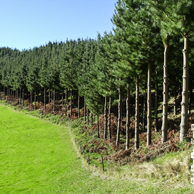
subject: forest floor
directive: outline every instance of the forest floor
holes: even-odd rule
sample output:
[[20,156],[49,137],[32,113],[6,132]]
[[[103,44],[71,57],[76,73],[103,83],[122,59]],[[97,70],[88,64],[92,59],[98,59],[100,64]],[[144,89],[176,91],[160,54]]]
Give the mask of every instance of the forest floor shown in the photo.
[[[84,118],[76,119],[76,110],[72,111],[75,113],[73,121],[67,120],[59,111],[54,114],[48,113],[47,115],[39,114],[42,110],[42,104],[37,106],[38,110],[29,112],[30,114],[47,119],[55,123],[69,125],[71,129],[74,141],[79,151],[80,157],[83,157],[83,159],[95,173],[99,174],[106,178],[118,176],[122,179],[129,180],[132,178],[138,179],[139,181],[144,180],[150,181],[156,184],[162,184],[171,183],[175,184],[175,188],[179,188],[179,192],[175,193],[192,193],[190,189],[192,188],[190,181],[191,176],[190,167],[192,165],[192,161],[190,154],[192,151],[190,140],[192,133],[189,127],[187,138],[183,143],[179,143],[179,133],[180,115],[175,116],[171,115],[169,117],[168,141],[162,144],[161,141],[161,131],[155,132],[153,127],[152,136],[152,144],[149,146],[146,145],[146,133],[140,130],[140,148],[137,150],[134,149],[134,136],[133,132],[134,126],[134,121],[131,120],[130,130],[131,130],[130,148],[125,151],[125,119],[123,119],[122,124],[120,143],[119,147],[116,147],[115,143],[116,133],[117,117],[113,114],[111,115],[112,135],[112,141],[103,138],[103,124],[104,120],[103,115],[100,119],[100,131],[101,137],[97,139],[97,127],[96,123],[89,127],[83,119]],[[194,117],[192,113],[189,118],[189,125],[194,122]],[[46,109],[51,109],[48,104]],[[28,111],[31,108],[27,107]]]

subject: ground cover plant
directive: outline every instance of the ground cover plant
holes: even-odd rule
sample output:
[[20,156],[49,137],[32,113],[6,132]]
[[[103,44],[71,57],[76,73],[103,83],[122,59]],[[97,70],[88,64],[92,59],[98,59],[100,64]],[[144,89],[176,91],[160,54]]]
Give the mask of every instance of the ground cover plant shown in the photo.
[[[125,165],[120,167],[115,166],[109,171],[99,171],[99,169],[84,163],[82,156],[76,148],[71,140],[72,135],[67,127],[52,124],[48,121],[44,121],[18,111],[14,111],[1,103],[0,108],[0,132],[1,134],[0,139],[0,192],[3,193],[86,193],[192,193],[194,188],[186,181],[180,183],[180,177],[173,181],[172,176],[176,173],[183,175],[184,173],[172,164],[171,167],[171,173],[166,174],[165,168],[167,165],[162,164],[163,159],[157,160],[156,163],[144,163],[139,166],[135,165],[130,167]],[[75,129],[79,127],[79,122],[72,124],[72,132],[75,132],[74,139],[76,134]],[[186,174],[188,175],[188,156],[185,165],[187,170]],[[163,165],[163,175],[155,170],[162,170],[160,165]],[[175,159],[175,157],[165,156],[170,160]],[[182,159],[189,155],[188,151],[186,155],[182,155]],[[145,173],[146,168],[150,173]],[[188,176],[183,178],[188,180]],[[28,114],[33,113],[28,111]],[[144,169],[143,174],[141,169]],[[164,183],[167,186],[163,187]]]

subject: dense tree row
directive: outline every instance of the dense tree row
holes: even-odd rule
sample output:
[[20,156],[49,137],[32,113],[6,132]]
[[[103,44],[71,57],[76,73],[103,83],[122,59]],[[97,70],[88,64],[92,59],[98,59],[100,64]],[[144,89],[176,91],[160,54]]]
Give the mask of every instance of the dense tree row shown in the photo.
[[[135,117],[135,149],[139,149],[139,140],[140,118],[142,121],[142,129],[143,131],[147,120],[147,145],[151,145],[152,123],[152,117],[154,116],[155,120],[155,129],[159,132],[158,123],[158,100],[159,92],[163,91],[162,141],[163,142],[167,141],[168,95],[174,93],[175,103],[175,110],[177,110],[176,99],[178,92],[182,90],[181,117],[180,140],[183,141],[188,128],[188,109],[191,105],[192,95],[193,70],[188,68],[192,65],[193,51],[188,49],[188,45],[193,46],[192,32],[193,32],[194,19],[192,15],[194,7],[193,2],[189,0],[180,1],[130,0],[118,0],[112,20],[115,26],[114,32],[106,33],[102,36],[98,34],[97,40],[88,39],[84,40],[67,40],[66,42],[54,43],[49,42],[47,45],[29,50],[20,51],[7,48],[0,48],[0,83],[1,91],[7,92],[8,99],[12,94],[16,95],[17,99],[23,99],[23,104],[25,92],[29,92],[30,102],[35,101],[35,108],[41,91],[42,93],[45,111],[46,107],[46,103],[51,101],[51,92],[52,92],[54,107],[55,109],[55,93],[61,93],[62,103],[65,101],[65,109],[64,114],[67,115],[68,96],[70,99],[70,115],[72,115],[72,96],[77,95],[78,118],[80,115],[80,96],[84,101],[84,117],[86,121],[86,115],[90,110],[91,120],[91,124],[94,113],[98,118],[104,111],[104,138],[111,140],[111,111],[112,105],[118,104],[118,119],[116,145],[119,146],[120,138],[121,123],[123,115],[126,117],[126,149],[129,149],[129,133],[130,117]],[[130,98],[135,95],[135,115],[130,110]],[[140,92],[144,98],[141,113],[140,111]],[[155,106],[151,101],[153,94],[155,90]],[[189,98],[189,90],[190,92],[190,106],[188,106]],[[125,104],[126,113],[123,113],[123,108]],[[184,41],[183,58],[181,52],[183,46]],[[49,95],[49,101],[46,97],[46,91]],[[152,113],[152,109],[155,111],[154,115]],[[144,117],[147,113],[147,119]],[[87,122],[89,125],[89,118]]]

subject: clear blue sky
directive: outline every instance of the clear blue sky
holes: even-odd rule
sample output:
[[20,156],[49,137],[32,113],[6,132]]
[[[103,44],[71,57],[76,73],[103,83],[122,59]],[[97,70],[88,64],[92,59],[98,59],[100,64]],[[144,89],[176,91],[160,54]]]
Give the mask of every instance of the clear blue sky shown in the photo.
[[117,0],[0,0],[0,47],[7,47],[16,48],[20,50],[33,48],[33,47],[47,44],[49,41],[54,42],[66,41],[67,38],[77,40],[79,37],[84,39],[89,38],[96,39],[98,31],[101,35],[106,31],[108,32],[112,30],[113,26],[111,20]]

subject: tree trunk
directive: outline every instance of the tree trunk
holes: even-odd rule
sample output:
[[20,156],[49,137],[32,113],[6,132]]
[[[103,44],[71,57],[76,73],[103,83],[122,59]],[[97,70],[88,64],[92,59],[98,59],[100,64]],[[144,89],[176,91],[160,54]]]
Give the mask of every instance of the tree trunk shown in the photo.
[[89,125],[89,111],[88,106],[86,110],[87,110],[87,125]]
[[17,87],[17,104],[19,104],[19,89]]
[[10,103],[12,103],[13,96],[12,89],[10,89]]
[[164,59],[163,76],[163,111],[162,128],[162,143],[164,143],[167,139],[167,124],[168,120],[167,122],[168,112],[168,58],[169,42],[169,38],[167,34],[165,42]]
[[136,92],[135,107],[135,149],[137,150],[139,147],[139,78],[137,75],[136,80]]
[[121,93],[121,89],[119,86],[118,92],[119,90],[119,95],[118,110],[118,118],[117,133],[116,142],[116,146],[119,146],[120,136],[121,122],[121,98],[122,100]]
[[49,88],[49,105],[51,108],[51,92]]
[[126,150],[129,149],[129,133],[130,119],[130,113],[129,115],[130,107],[130,95],[129,84],[127,87],[127,92],[126,107]]
[[142,131],[146,132],[145,131],[146,121],[146,90],[144,93],[144,97],[143,110],[143,116],[142,127]]
[[90,113],[90,119],[91,127],[93,124],[93,115],[94,114]]
[[97,115],[97,137],[99,138],[100,137],[99,128],[99,115]]
[[183,83],[182,94],[181,111],[181,117],[180,134],[180,139],[181,143],[186,137],[186,135],[188,128],[188,74],[189,76],[188,68],[189,70],[188,61],[188,47],[189,39],[186,35],[184,38],[183,61],[184,61],[183,68]]
[[64,91],[62,91],[62,108],[64,104]]
[[30,93],[30,108],[32,111],[32,90]]
[[[158,84],[156,80],[155,85],[155,112],[154,110],[155,114],[155,131],[158,132],[159,131],[158,126]],[[157,74],[156,75],[157,77]]]
[[22,89],[20,89],[19,102],[20,106],[21,104],[22,93]]
[[55,113],[55,99],[56,95],[55,97],[56,93],[55,95],[55,89],[54,87],[53,98],[53,113]]
[[6,93],[5,89],[5,85],[4,87],[4,101],[5,99]]
[[35,100],[34,110],[36,110],[36,89],[34,92],[34,102]]
[[40,93],[41,91],[41,102],[44,102],[44,94],[42,86],[40,89],[41,89]]
[[84,98],[84,120],[86,123],[86,103]]
[[177,97],[176,88],[175,86],[174,93],[174,115],[177,115]]
[[151,143],[151,135],[152,125],[150,124],[152,124],[151,120],[152,122],[151,113],[151,61],[149,61],[148,64],[148,75],[147,90],[147,145],[149,146]]
[[24,97],[25,93],[24,95],[25,90],[23,88],[22,90],[22,109],[24,106]]
[[72,118],[72,89],[70,95],[71,95],[70,98],[70,118]]
[[80,118],[80,97],[78,93],[78,118]]
[[44,115],[46,111],[46,88],[44,86]]
[[16,92],[17,91],[13,90],[13,104],[15,102]]
[[68,89],[64,89],[66,90],[65,95],[65,116],[67,116],[67,112],[68,104]]
[[110,141],[111,139],[111,111],[112,101],[112,97],[110,94],[109,99],[109,103],[108,116],[108,137]]
[[107,96],[105,96],[104,107],[104,137],[106,140],[107,136]]
[[189,115],[191,115],[191,111],[192,97],[192,79],[190,80],[189,89]]

